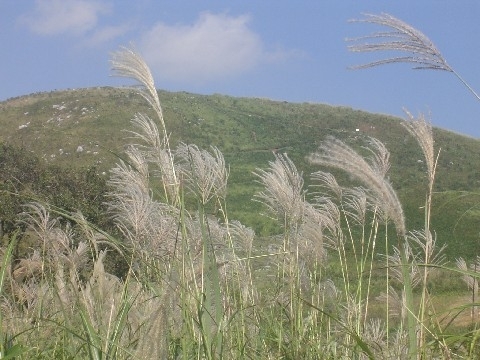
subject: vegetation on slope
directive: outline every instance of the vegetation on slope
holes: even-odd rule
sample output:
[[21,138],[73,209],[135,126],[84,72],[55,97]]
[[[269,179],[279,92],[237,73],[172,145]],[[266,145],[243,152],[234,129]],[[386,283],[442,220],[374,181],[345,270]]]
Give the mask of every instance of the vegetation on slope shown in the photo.
[[[413,226],[421,223],[423,202],[421,192],[424,177],[421,153],[400,123],[400,119],[383,115],[371,114],[349,108],[307,103],[299,104],[264,99],[238,98],[220,95],[200,95],[183,92],[175,93],[160,91],[166,124],[171,134],[171,143],[174,148],[179,142],[194,143],[205,149],[214,144],[222,151],[231,170],[229,194],[227,200],[232,204],[229,215],[253,227],[261,236],[278,232],[277,224],[264,217],[258,217],[259,204],[250,200],[259,188],[252,173],[255,168],[265,167],[274,157],[274,153],[285,152],[306,175],[315,169],[304,160],[306,155],[316,150],[319,144],[329,136],[334,136],[359,150],[370,136],[376,137],[387,145],[391,152],[392,163],[396,165],[391,171],[391,180],[404,204],[408,222]],[[13,99],[0,103],[0,121],[2,125],[0,141],[33,153],[48,163],[63,167],[84,169],[94,166],[97,174],[107,179],[109,170],[122,154],[132,112],[152,113],[141,98],[129,89],[93,88],[34,94]],[[480,185],[477,170],[480,166],[480,145],[477,140],[435,128],[436,146],[441,150],[434,199],[442,209],[441,213],[433,215],[433,222],[436,226],[440,243],[448,243],[457,248],[451,252],[451,257],[460,255],[470,257],[477,252],[478,234],[471,230],[477,195]],[[458,249],[457,242],[465,245]]]

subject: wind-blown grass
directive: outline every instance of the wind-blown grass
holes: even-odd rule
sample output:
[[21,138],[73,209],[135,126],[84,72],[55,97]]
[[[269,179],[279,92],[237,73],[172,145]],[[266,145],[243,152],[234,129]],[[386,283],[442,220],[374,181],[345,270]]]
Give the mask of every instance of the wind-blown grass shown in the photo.
[[[215,147],[205,150],[193,144],[180,143],[176,148],[171,148],[161,105],[150,71],[140,55],[129,49],[123,49],[113,55],[112,69],[119,75],[133,78],[141,84],[136,88],[152,108],[155,118],[135,113],[125,156],[110,172],[108,210],[118,229],[118,238],[113,238],[87,222],[81,214],[70,214],[36,201],[25,206],[21,223],[35,248],[30,255],[9,266],[15,244],[14,237],[4,253],[0,279],[1,310],[0,335],[9,334],[1,344],[2,354],[39,358],[138,359],[338,359],[398,359],[472,357],[478,349],[475,332],[456,338],[449,336],[434,306],[429,284],[435,269],[446,269],[441,248],[437,247],[430,219],[437,163],[431,126],[422,115],[416,118],[407,112],[406,130],[418,143],[425,156],[427,178],[423,229],[409,229],[401,201],[388,177],[391,167],[389,151],[381,141],[370,137],[364,147],[354,147],[339,139],[327,138],[307,159],[317,168],[306,187],[302,173],[286,153],[276,152],[266,168],[256,168],[254,175],[262,189],[254,196],[265,214],[276,220],[282,234],[269,237],[267,250],[257,251],[255,231],[229,218],[227,195],[230,170],[221,151]],[[123,278],[110,274],[103,265],[109,252],[117,252],[129,266]],[[477,273],[459,259],[460,273],[475,290]],[[326,171],[333,169],[347,176],[336,176]],[[378,253],[381,242],[384,254]]]
[[439,70],[453,73],[470,92],[480,101],[480,97],[475,91],[447,62],[441,53],[427,36],[417,29],[390,14],[383,13],[381,14],[366,14],[363,19],[350,20],[353,22],[374,24],[389,28],[391,31],[381,32],[376,32],[369,35],[357,38],[347,39],[354,43],[347,48],[353,52],[378,52],[383,51],[406,54],[402,56],[395,56],[352,67],[354,69],[363,69],[386,64],[395,63],[408,63],[413,65],[413,69],[428,70]]

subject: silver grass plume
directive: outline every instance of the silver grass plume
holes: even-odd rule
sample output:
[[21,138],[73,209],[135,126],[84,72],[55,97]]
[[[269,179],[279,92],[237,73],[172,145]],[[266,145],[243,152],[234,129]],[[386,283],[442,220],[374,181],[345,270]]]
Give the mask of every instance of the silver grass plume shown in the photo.
[[81,212],[78,211],[74,213],[73,212],[72,217],[75,222],[77,226],[76,229],[78,229],[81,234],[83,238],[87,240],[89,245],[92,256],[95,260],[99,254],[99,245],[108,245],[116,250],[119,254],[123,254],[122,250],[113,242],[108,240],[108,236],[91,226],[91,224],[85,218]]
[[225,199],[229,172],[222,154],[219,149],[213,146],[211,148],[212,153],[200,149],[195,145],[182,143],[177,148],[175,153],[180,163],[180,170],[189,190],[198,197],[202,204],[205,204],[214,197]]
[[395,333],[393,339],[387,349],[388,353],[386,359],[408,359],[408,331],[403,328],[399,328]]
[[149,149],[155,149],[162,148],[164,145],[163,141],[162,141],[156,125],[153,119],[146,115],[141,113],[136,113],[131,121],[132,125],[137,129],[136,131],[130,130],[126,132],[130,134],[132,139],[138,140],[141,142],[133,144],[137,147]]
[[119,226],[133,232],[129,238],[134,244],[142,232],[143,224],[146,218],[149,214],[152,201],[149,188],[149,179],[148,166],[144,158],[139,150],[132,146],[127,151],[127,155],[129,159],[129,165],[121,160],[111,171],[111,175],[108,184],[112,189],[108,194],[110,201],[108,202],[109,210],[113,215],[116,222]]
[[34,238],[40,246],[42,251],[41,255],[42,259],[41,264],[41,275],[42,277],[55,273],[55,268],[59,266],[63,267],[65,263],[65,257],[72,253],[73,239],[73,230],[67,225],[65,229],[60,228],[59,223],[57,218],[52,218],[49,209],[42,204],[37,202],[33,202],[25,205],[25,210],[21,215],[21,222],[25,223],[34,234]]
[[[418,264],[423,262],[421,258],[420,258],[419,254],[413,252],[413,250],[408,241],[407,241],[402,244],[403,248],[404,247],[403,251],[405,254],[409,267],[410,276],[412,288],[414,288],[421,283],[422,277]],[[389,272],[393,280],[397,281],[400,285],[401,284],[405,283],[404,274],[402,270],[403,267],[401,250],[397,247],[393,246],[393,255],[382,255],[382,257],[386,259],[385,263],[389,265]]]
[[152,107],[159,117],[162,127],[165,128],[165,125],[163,121],[163,113],[155,86],[153,77],[148,66],[142,57],[133,50],[126,47],[122,47],[117,51],[112,53],[111,58],[111,66],[115,76],[130,78],[135,80],[139,83],[136,89],[140,95],[142,95]]
[[465,272],[474,273],[471,275],[463,274],[462,279],[468,287],[468,288],[474,292],[474,294],[478,294],[479,287],[478,278],[474,274],[478,274],[480,271],[480,256],[477,256],[476,260],[472,263],[468,265],[464,259],[460,258],[456,260],[456,264],[457,268]]
[[173,254],[176,242],[177,228],[176,214],[175,209],[165,204],[154,201],[150,196],[146,196],[135,188],[131,188],[128,197],[116,202],[111,208],[115,211],[114,219],[119,229],[130,243],[136,250],[155,257],[160,257]]
[[[428,273],[436,268],[443,266],[446,262],[444,251],[446,247],[446,244],[439,248],[437,247],[436,236],[433,236],[429,230],[423,230],[419,231],[413,231],[408,234],[408,241],[414,252],[417,248],[419,254],[423,254],[422,258],[424,262],[424,271]],[[432,265],[436,267],[428,266]]]
[[101,324],[103,319],[105,324],[109,323],[108,318],[110,307],[121,303],[119,299],[122,295],[123,285],[117,277],[105,271],[103,262],[107,252],[102,250],[99,254],[98,259],[94,262],[93,271],[89,280],[81,290],[82,292],[82,301],[93,323]]
[[[348,46],[348,50],[354,52],[394,51],[406,53],[408,55],[394,57],[376,61],[366,64],[356,66],[352,68],[366,68],[390,63],[403,62],[412,63],[415,69],[434,69],[452,72],[453,71],[431,40],[421,32],[403,21],[383,12],[381,15],[365,14],[365,19],[359,19],[351,20],[351,22],[370,23],[387,27],[392,30],[388,32],[376,32],[366,36],[347,40],[352,41],[367,41],[361,43]],[[370,39],[378,42],[368,42]]]
[[404,109],[405,112],[408,117],[408,120],[400,122],[403,126],[416,140],[420,146],[425,157],[427,168],[427,173],[429,181],[429,191],[432,191],[434,180],[438,156],[435,158],[434,149],[434,143],[432,127],[430,122],[426,120],[424,115],[420,114],[416,119],[408,110]]
[[86,242],[81,241],[76,248],[71,249],[67,255],[65,256],[65,260],[68,267],[71,271],[77,272],[85,268],[89,261],[90,260],[89,255],[89,251],[88,246]]
[[388,152],[382,143],[377,140],[371,139],[369,149],[373,155],[368,162],[354,150],[340,140],[333,138],[329,138],[320,146],[319,151],[310,155],[308,158],[311,163],[318,165],[336,168],[344,171],[351,175],[361,182],[372,194],[380,209],[382,209],[385,216],[392,220],[396,228],[397,234],[403,238],[406,234],[406,229],[404,215],[402,207],[397,195],[389,181],[385,178],[385,174],[389,167],[388,158]]
[[357,224],[361,226],[365,224],[366,219],[368,210],[370,205],[367,193],[364,188],[358,187],[353,187],[355,188],[345,190],[344,204],[344,208],[345,214],[354,220]]
[[364,19],[358,19],[350,20],[350,22],[361,23],[368,23],[378,25],[389,28],[391,31],[380,31],[361,37],[346,39],[354,44],[348,46],[348,50],[354,52],[371,52],[388,51],[405,54],[383,59],[364,64],[350,67],[353,69],[363,69],[386,64],[395,63],[408,63],[413,65],[413,69],[430,70],[428,69],[446,71],[454,74],[469,91],[480,101],[480,97],[470,85],[449,65],[441,53],[427,36],[417,29],[397,18],[386,13],[382,13],[378,15],[372,14],[364,14]]
[[271,213],[280,221],[285,222],[285,224],[290,225],[297,223],[302,219],[304,213],[305,205],[304,197],[305,191],[303,188],[304,181],[301,173],[298,172],[294,164],[286,154],[275,154],[275,161],[270,161],[268,170],[257,169],[254,173],[259,179],[266,189],[256,195],[256,198],[267,206]]
[[26,204],[24,207],[25,209],[21,214],[21,222],[29,226],[36,234],[41,241],[48,247],[48,237],[55,228],[58,222],[58,218],[52,218],[47,208],[40,203],[36,202]]
[[[311,192],[312,198],[312,204],[319,219],[321,219],[321,223],[324,228],[322,232],[323,232],[324,245],[332,246],[333,248],[337,248],[338,242],[341,238],[341,213],[339,207],[334,201],[341,202],[346,190],[341,187],[331,173],[320,171],[318,171],[311,174],[311,178],[313,182],[309,187],[314,189],[318,188],[322,190],[321,192],[317,191]],[[333,194],[333,198],[323,192],[326,191]]]
[[[337,249],[343,245],[343,238],[341,226],[341,212],[337,204],[328,196],[315,195],[312,200],[312,204],[306,203],[306,215],[302,227],[305,227],[312,219],[312,214],[316,221],[317,231],[321,232],[322,242],[323,246],[333,249]],[[314,208],[314,212],[310,211],[312,206]]]
[[[427,295],[427,281],[432,268],[428,265],[435,264],[440,264],[444,261],[442,253],[444,246],[437,252],[436,245],[436,239],[432,234],[430,228],[432,196],[438,157],[439,153],[435,158],[434,147],[434,143],[431,123],[427,122],[422,113],[416,120],[412,114],[405,110],[409,120],[401,122],[407,130],[416,140],[422,149],[427,167],[428,189],[425,202],[425,226],[422,232],[413,232],[409,234],[410,245],[419,248],[424,257],[422,299]],[[423,328],[421,328],[420,338],[422,338]],[[424,313],[422,308],[421,316],[422,318]]]
[[324,299],[332,301],[334,304],[338,305],[342,296],[342,292],[337,288],[334,282],[330,279],[326,279],[325,281],[321,282],[318,283],[319,292],[324,294],[323,295]]
[[344,302],[340,306],[341,310],[339,315],[342,325],[348,328],[354,329],[358,320],[362,318],[362,308],[364,308],[364,300],[360,300],[356,299],[352,293],[346,292],[344,295]]
[[110,170],[111,175],[108,181],[109,185],[115,189],[115,194],[118,194],[119,192],[128,193],[130,187],[135,187],[145,194],[149,194],[149,171],[147,162],[141,151],[139,151],[135,146],[129,146],[126,153],[129,162],[120,161],[114,168]]
[[47,280],[44,284],[54,284],[56,291],[57,299],[62,302],[65,309],[69,307],[70,302],[72,296],[69,292],[66,280],[65,270],[68,270],[70,283],[76,289],[78,289],[79,283],[79,274],[89,266],[90,252],[87,243],[81,240],[76,243],[76,234],[72,227],[68,224],[62,229],[57,220],[51,218],[48,208],[39,203],[31,203],[26,206],[27,211],[23,212],[23,221],[28,224],[29,228],[42,243],[42,255],[35,251],[32,256],[21,261],[13,272],[13,278],[19,282],[24,282],[28,277],[28,281],[33,282],[40,287],[43,284],[40,280]]
[[[137,81],[140,85],[135,88],[141,96],[144,97],[156,113],[161,125],[163,134],[162,143],[166,145],[164,147],[167,154],[170,169],[174,169],[173,160],[169,143],[169,140],[164,120],[163,113],[158,95],[150,69],[142,57],[137,53],[131,49],[124,47],[113,53],[111,57],[111,65],[115,76],[131,78]],[[174,189],[178,184],[175,172],[173,170],[170,175],[173,180]],[[170,200],[172,204],[178,202],[178,194],[176,194]],[[155,126],[148,126],[147,133],[152,129],[156,131]],[[154,134],[150,134],[149,139],[155,138]]]
[[338,183],[334,175],[328,172],[318,171],[311,174],[311,179],[315,182],[319,182],[311,187],[319,187],[332,192],[338,200],[341,200],[343,191],[343,189]]
[[[0,311],[2,311],[2,323],[3,331],[10,334],[17,334],[26,333],[32,330],[32,325],[38,321],[39,313],[44,318],[58,314],[57,300],[57,296],[51,292],[51,287],[44,282],[40,283],[32,279],[20,283],[12,282],[11,286],[12,296],[2,296],[0,299]],[[46,328],[41,334],[49,333]]]
[[390,164],[389,160],[390,158],[390,154],[388,150],[382,142],[375,138],[370,137],[368,141],[369,146],[362,147],[371,153],[370,164],[374,172],[378,174],[383,177],[385,177],[390,168]]
[[233,243],[234,248],[238,248],[244,251],[248,254],[250,254],[252,250],[253,242],[255,238],[255,234],[254,230],[242,224],[237,220],[229,221],[229,231],[232,237]]
[[404,294],[403,290],[398,292],[395,288],[389,285],[388,292],[381,292],[376,298],[377,301],[384,304],[388,304],[388,312],[387,316],[394,318],[405,319],[406,313]]
[[241,259],[237,258],[233,260],[241,267],[235,272],[243,276],[238,278],[244,300],[249,301],[253,303],[256,297],[254,289],[250,286],[252,283],[252,274],[250,266],[243,262],[252,255],[253,242],[255,238],[255,234],[254,230],[242,224],[238,220],[233,220],[226,225],[232,244],[232,254],[237,255],[236,252],[241,251],[245,258]]
[[[315,196],[313,204],[316,213],[321,216],[322,220],[322,224],[334,235],[342,231],[340,226],[341,220],[341,213],[339,208],[329,197]],[[309,208],[307,205],[307,210]]]
[[327,233],[327,230],[337,227],[329,213],[321,211],[306,203],[304,216],[298,232],[294,238],[295,242],[294,245],[297,248],[301,258],[307,264],[324,264],[327,258],[327,252],[325,248],[326,244],[330,243],[331,239]]
[[141,307],[146,308],[154,307],[150,304],[152,303],[157,306],[148,314],[145,318],[147,320],[144,325],[140,327],[141,335],[136,346],[133,358],[141,360],[160,359],[168,359],[168,354],[169,336],[167,323],[170,319],[168,317],[168,312],[166,304],[161,301],[156,301],[157,295],[151,300]]
[[370,348],[376,356],[376,358],[382,359],[381,358],[385,359],[384,352],[388,347],[386,343],[386,327],[384,322],[380,319],[370,319],[366,323],[362,333],[365,341],[369,344]]
[[[134,318],[134,302],[136,298],[141,301],[140,287],[136,284],[131,284],[127,292],[127,283],[123,283],[120,279],[113,275],[106,272],[103,263],[106,251],[101,250],[98,258],[94,264],[93,271],[89,280],[84,285],[80,287],[80,292],[78,296],[78,305],[86,320],[89,324],[88,332],[94,332],[98,339],[101,339],[102,352],[106,354],[114,354],[111,358],[117,358],[115,355],[117,351],[130,345],[133,338],[134,334],[138,334],[138,323]],[[111,339],[115,332],[118,339],[118,349],[112,349]],[[125,316],[124,312],[128,313],[128,317],[125,324],[120,323],[121,316]]]
[[39,278],[41,274],[42,270],[42,259],[39,252],[35,249],[33,253],[29,258],[20,259],[13,269],[12,277],[18,284],[22,283],[25,279],[30,278]]
[[109,209],[119,229],[130,243],[139,251],[155,256],[161,256],[173,253],[176,233],[175,208],[166,204],[160,203],[153,199],[149,185],[149,178],[148,165],[141,151],[132,145],[127,151],[129,165],[121,161],[116,167],[111,170],[111,176],[108,182],[112,190],[108,194],[108,203]]
[[127,131],[131,136],[132,139],[139,142],[132,145],[141,152],[147,162],[154,166],[152,173],[160,178],[167,198],[173,199],[177,196],[179,184],[177,182],[177,176],[173,161],[173,155],[168,147],[168,143],[166,143],[165,138],[162,141],[155,121],[148,116],[138,112],[131,121],[132,125],[136,130]]

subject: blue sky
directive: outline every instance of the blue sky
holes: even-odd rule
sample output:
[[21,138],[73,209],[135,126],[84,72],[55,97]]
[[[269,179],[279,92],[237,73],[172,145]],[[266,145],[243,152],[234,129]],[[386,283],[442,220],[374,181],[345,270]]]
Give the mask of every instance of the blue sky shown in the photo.
[[314,102],[345,106],[372,112],[403,116],[403,107],[415,114],[428,113],[433,125],[475,137],[480,137],[480,102],[450,73],[439,71],[411,70],[408,64],[395,64],[363,70],[348,70],[349,66],[388,56],[384,54],[367,55],[348,52],[345,39],[365,35],[383,29],[370,24],[349,23],[348,20],[362,18],[362,13],[388,13],[419,29],[430,38],[450,65],[476,89],[480,92],[480,0],[424,0],[420,1],[352,0],[331,1],[311,0],[298,1],[270,0],[207,1],[196,0],[0,0],[0,40],[3,46],[0,61],[0,100],[41,91],[60,89],[128,84],[127,80],[110,77],[109,55],[121,46],[132,44],[146,59],[153,71],[157,88],[173,91],[185,91],[203,94],[217,93],[235,96],[258,97],[297,102]]

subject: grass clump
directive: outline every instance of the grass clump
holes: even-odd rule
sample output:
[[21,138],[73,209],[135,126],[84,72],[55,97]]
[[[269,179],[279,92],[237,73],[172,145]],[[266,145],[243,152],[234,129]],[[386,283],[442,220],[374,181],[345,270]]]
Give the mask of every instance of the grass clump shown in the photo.
[[[125,155],[110,172],[106,206],[119,234],[115,238],[88,221],[79,213],[66,211],[39,201],[25,205],[21,220],[33,247],[29,254],[12,262],[12,252],[17,239],[13,236],[4,252],[0,277],[1,315],[0,319],[1,357],[117,359],[338,359],[382,359],[473,358],[478,351],[476,326],[461,334],[448,332],[455,317],[447,313],[456,309],[437,309],[431,285],[440,271],[455,271],[475,292],[478,287],[476,266],[459,259],[457,269],[448,269],[431,225],[432,203],[438,156],[435,152],[431,124],[422,116],[416,118],[409,113],[403,124],[408,134],[416,140],[424,156],[426,178],[423,223],[419,229],[409,230],[401,201],[389,179],[390,153],[383,143],[371,136],[356,144],[333,137],[327,137],[307,160],[316,169],[305,184],[303,174],[286,153],[276,150],[266,169],[258,168],[252,172],[260,189],[255,196],[265,214],[277,224],[279,231],[268,239],[268,246],[262,251],[253,242],[258,238],[252,229],[229,218],[227,195],[230,171],[222,152],[214,146],[206,150],[193,144],[181,143],[172,148],[159,98],[149,68],[138,54],[126,47],[113,54],[112,67],[117,75],[133,78],[139,83],[136,89],[151,107],[150,114],[137,113],[132,120]],[[114,275],[104,268],[108,253],[114,253],[129,266],[123,277]]]

